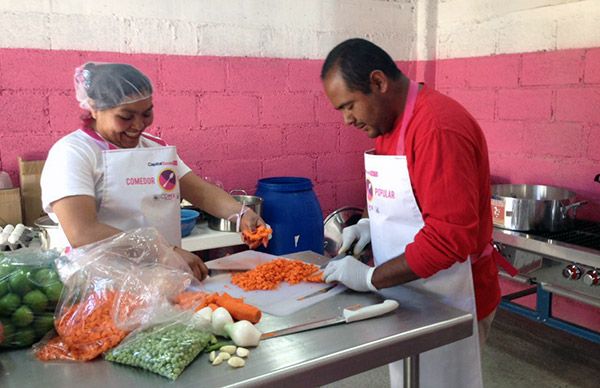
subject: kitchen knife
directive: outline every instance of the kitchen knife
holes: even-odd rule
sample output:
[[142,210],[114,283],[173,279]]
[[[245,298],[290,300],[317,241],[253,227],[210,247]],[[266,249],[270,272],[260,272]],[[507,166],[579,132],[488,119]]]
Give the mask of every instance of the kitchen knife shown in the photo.
[[309,294],[299,297],[295,300],[300,301],[301,301],[312,297],[318,295],[325,293],[334,288],[338,286],[338,284],[336,283],[323,288]]
[[344,323],[349,323],[371,318],[379,316],[395,310],[399,305],[397,301],[389,299],[387,299],[382,302],[377,304],[366,306],[357,305],[348,307],[343,310],[342,315],[321,320],[301,324],[282,329],[261,334],[261,340],[282,336],[328,326]]

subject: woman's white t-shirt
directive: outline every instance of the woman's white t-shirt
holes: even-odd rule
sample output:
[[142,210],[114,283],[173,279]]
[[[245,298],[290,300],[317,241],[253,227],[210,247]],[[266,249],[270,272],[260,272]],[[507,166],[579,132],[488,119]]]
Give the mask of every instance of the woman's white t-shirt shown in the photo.
[[[57,218],[53,212],[50,205],[57,200],[70,196],[85,195],[94,197],[96,202],[96,211],[100,208],[104,187],[104,170],[102,154],[102,149],[94,139],[81,130],[77,130],[57,141],[50,150],[43,169],[40,182],[41,186],[43,210],[58,224]],[[159,147],[164,146],[148,137],[142,136],[137,147]],[[178,156],[177,174],[179,179],[192,170]]]

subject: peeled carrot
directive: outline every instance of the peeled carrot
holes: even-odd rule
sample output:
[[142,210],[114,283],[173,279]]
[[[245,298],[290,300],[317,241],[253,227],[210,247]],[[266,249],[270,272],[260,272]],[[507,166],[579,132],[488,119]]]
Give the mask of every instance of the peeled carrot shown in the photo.
[[253,323],[259,322],[262,315],[260,309],[244,302],[243,298],[236,298],[226,293],[221,294],[217,293],[191,292],[183,292],[173,298],[173,302],[183,309],[194,308],[194,311],[198,311],[202,308],[208,306],[214,311],[219,307],[225,308],[235,320],[247,320]]
[[256,307],[246,303],[241,299],[235,298],[226,293],[217,296],[217,304],[222,307],[226,309],[235,320],[246,320],[252,323],[257,323],[260,321],[262,314],[260,310]]

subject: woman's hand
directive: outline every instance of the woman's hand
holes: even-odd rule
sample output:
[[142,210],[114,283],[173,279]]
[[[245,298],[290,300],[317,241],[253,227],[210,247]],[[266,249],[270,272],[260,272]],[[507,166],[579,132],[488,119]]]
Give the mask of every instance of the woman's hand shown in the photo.
[[[263,219],[256,214],[252,209],[248,208],[246,212],[242,216],[240,223],[240,231],[242,232],[246,231],[250,232],[254,232],[258,226],[267,226]],[[245,237],[243,241],[247,244],[250,249],[254,249],[261,245],[261,240],[255,241],[248,241]]]
[[247,208],[246,212],[241,216],[240,232],[245,230],[250,231],[255,231],[258,226],[262,225],[266,225],[263,219],[256,214],[251,208]]
[[207,277],[208,273],[208,269],[200,257],[188,251],[182,249],[178,247],[174,247],[174,251],[182,257],[188,265],[192,271],[195,277],[201,281]]

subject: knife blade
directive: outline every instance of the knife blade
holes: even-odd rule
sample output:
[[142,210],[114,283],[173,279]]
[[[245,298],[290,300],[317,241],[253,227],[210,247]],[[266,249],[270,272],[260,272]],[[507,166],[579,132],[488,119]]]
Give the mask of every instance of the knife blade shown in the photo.
[[320,320],[301,324],[261,334],[261,340],[273,338],[319,328],[330,326],[342,323],[350,323],[375,317],[383,315],[396,309],[399,305],[396,300],[387,299],[382,302],[377,304],[366,306],[353,306],[345,308],[341,315]]
[[339,284],[335,283],[337,284],[333,284],[326,287],[318,290],[309,294],[299,297],[295,300],[300,301],[301,301],[312,297],[318,295],[325,293],[334,288]]

